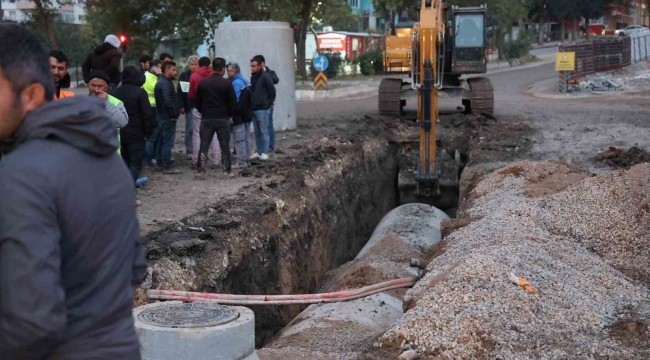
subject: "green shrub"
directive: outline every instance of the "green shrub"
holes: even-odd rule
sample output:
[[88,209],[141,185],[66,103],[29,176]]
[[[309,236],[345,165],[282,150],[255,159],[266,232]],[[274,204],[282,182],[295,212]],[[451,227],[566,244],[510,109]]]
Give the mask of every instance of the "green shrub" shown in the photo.
[[527,32],[521,31],[518,36],[517,40],[509,41],[505,42],[503,46],[504,57],[512,67],[516,61],[528,54],[532,47],[531,42],[531,38]]
[[383,65],[382,60],[383,58],[383,54],[381,50],[372,50],[364,53],[357,58],[357,62],[358,62],[360,66],[360,70],[363,75],[374,75],[383,71]]
[[[329,63],[328,68],[324,71],[325,75],[330,79],[337,77],[340,73],[340,69],[344,61],[342,57],[340,52],[322,52],[318,54],[326,57]],[[313,67],[313,60],[311,65],[310,63],[310,72],[312,77],[315,77],[319,72]]]

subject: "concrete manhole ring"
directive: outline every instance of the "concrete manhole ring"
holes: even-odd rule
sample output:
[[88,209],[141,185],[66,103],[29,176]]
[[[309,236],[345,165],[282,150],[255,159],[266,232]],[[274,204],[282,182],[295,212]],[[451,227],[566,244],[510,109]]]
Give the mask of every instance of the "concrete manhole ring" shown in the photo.
[[192,303],[172,303],[145,310],[138,314],[138,319],[144,323],[151,325],[162,327],[181,328],[189,328],[212,327],[226,324],[235,320],[239,317],[239,311],[234,308],[220,305],[214,302],[196,302]]

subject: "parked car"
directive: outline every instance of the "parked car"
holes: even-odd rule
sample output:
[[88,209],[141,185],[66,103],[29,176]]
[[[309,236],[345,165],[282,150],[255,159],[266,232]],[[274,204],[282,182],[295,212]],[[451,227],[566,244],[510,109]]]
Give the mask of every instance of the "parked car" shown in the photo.
[[620,29],[615,31],[615,35],[622,36],[627,36],[642,33],[649,31],[647,27],[640,25],[632,25],[622,29]]

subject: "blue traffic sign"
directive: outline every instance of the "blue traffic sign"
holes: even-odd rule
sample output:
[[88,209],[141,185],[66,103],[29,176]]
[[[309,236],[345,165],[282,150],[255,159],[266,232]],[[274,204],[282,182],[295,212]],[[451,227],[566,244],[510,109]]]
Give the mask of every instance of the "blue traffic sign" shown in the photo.
[[329,63],[327,58],[324,56],[320,55],[316,57],[315,57],[313,61],[313,65],[316,70],[320,72],[325,71],[328,67]]

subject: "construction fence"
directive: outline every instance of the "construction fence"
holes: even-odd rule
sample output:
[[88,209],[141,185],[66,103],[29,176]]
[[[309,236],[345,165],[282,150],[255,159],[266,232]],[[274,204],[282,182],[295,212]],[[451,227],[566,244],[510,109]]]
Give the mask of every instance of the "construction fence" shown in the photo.
[[560,45],[559,52],[575,52],[576,56],[575,61],[575,71],[562,71],[559,75],[559,91],[565,94],[570,80],[582,77],[591,74],[604,71],[609,71],[623,68],[649,57],[650,53],[650,33],[638,35],[634,37],[627,36],[623,37],[595,37],[588,41],[584,42]]

